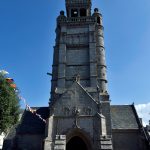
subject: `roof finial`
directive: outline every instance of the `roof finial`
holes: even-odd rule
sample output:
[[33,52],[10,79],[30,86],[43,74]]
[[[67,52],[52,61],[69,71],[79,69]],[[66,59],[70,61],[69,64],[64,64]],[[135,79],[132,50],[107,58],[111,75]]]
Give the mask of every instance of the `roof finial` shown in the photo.
[[76,82],[80,82],[80,75],[78,73],[76,77]]
[[98,13],[99,11],[98,7],[97,9],[96,7],[94,10],[95,13]]

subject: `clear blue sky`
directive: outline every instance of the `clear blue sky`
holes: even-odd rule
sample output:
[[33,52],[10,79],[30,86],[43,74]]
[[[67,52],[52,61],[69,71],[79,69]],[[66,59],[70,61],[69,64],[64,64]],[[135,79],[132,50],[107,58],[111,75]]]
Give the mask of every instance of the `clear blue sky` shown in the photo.
[[[46,75],[47,72],[51,72],[52,59],[53,53],[53,47],[55,43],[55,36],[56,18],[59,14],[60,10],[65,10],[65,5],[64,0],[0,0],[0,70],[4,69],[8,71],[10,77],[14,78],[17,85],[20,90],[21,94],[27,101],[30,106],[47,106],[50,95],[50,77]],[[131,104],[133,101],[136,104],[146,103],[150,102],[150,0],[93,0],[92,12],[95,7],[98,7],[102,11],[105,31],[106,60],[108,67],[108,88],[112,104]]]

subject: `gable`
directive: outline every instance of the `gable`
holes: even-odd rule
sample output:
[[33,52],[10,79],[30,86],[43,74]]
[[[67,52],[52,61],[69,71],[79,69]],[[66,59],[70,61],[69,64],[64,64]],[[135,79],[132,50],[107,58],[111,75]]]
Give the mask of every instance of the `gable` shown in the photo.
[[92,97],[78,82],[74,82],[71,87],[66,90],[65,93],[63,93],[59,99],[57,99],[53,107],[54,109],[54,115],[58,116],[62,116],[67,114],[68,115],[72,115],[72,114],[75,108],[79,110],[81,115],[94,115],[96,113],[97,109],[97,103]]

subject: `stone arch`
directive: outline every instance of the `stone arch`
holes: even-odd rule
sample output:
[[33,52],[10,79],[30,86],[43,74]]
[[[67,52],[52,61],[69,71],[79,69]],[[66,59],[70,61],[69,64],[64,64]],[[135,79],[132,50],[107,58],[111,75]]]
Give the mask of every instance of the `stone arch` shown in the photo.
[[88,148],[85,142],[78,136],[75,136],[71,138],[68,142],[66,146],[66,150],[88,150]]
[[77,129],[73,129],[67,132],[66,137],[66,144],[74,138],[78,138],[79,141],[80,139],[83,143],[84,144],[86,145],[86,150],[92,150],[93,149],[92,144],[92,139],[88,133],[80,129],[76,128]]
[[78,12],[79,14],[78,10],[79,9],[71,9],[71,17],[78,17]]

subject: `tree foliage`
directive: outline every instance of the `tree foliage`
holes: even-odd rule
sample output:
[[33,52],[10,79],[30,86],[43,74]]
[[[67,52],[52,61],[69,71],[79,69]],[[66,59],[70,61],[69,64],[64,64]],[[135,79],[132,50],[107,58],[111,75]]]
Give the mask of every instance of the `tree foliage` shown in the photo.
[[7,82],[5,78],[6,77],[0,74],[0,133],[3,132],[7,132],[11,126],[17,123],[19,116],[19,100],[18,95],[15,90],[15,89],[10,86],[10,83]]

